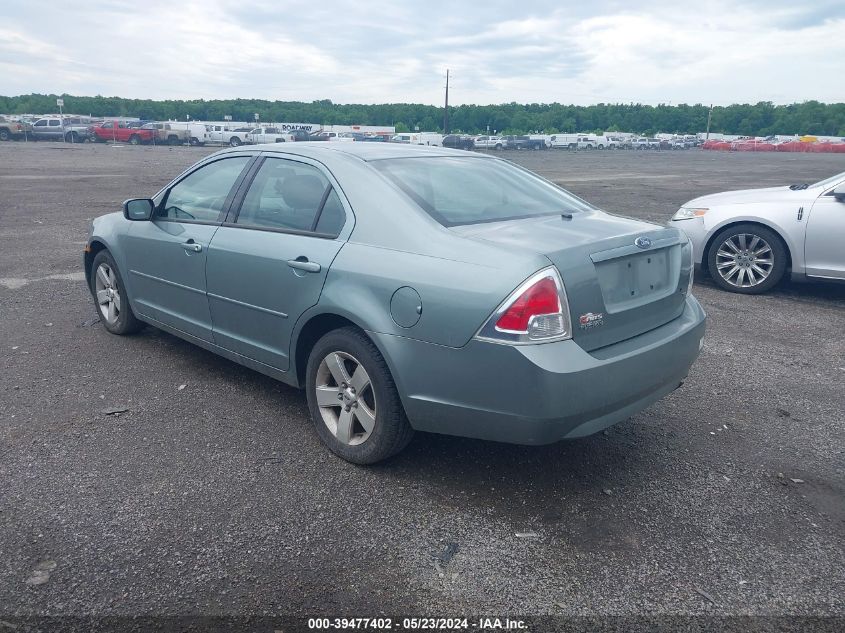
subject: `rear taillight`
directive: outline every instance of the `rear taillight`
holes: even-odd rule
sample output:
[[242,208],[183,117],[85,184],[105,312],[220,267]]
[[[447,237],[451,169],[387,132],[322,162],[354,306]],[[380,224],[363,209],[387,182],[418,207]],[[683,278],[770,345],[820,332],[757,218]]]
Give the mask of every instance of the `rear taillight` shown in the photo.
[[563,284],[556,269],[551,266],[533,275],[516,289],[497,309],[477,333],[476,338],[501,343],[519,344],[538,343],[571,338],[571,327],[568,304]]

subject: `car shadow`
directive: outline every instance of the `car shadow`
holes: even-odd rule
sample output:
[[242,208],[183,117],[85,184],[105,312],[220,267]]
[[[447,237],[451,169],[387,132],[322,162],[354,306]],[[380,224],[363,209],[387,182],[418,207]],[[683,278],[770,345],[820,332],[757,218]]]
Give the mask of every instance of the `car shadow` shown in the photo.
[[[773,297],[780,297],[790,300],[804,300],[833,301],[837,302],[845,300],[845,283],[835,281],[829,282],[810,280],[803,282],[797,282],[789,279],[785,279],[763,295]],[[723,290],[705,273],[697,273],[695,279],[695,285],[692,292],[695,294],[696,287],[702,287],[727,293]],[[738,293],[729,293],[738,296],[757,296],[755,295],[742,295]]]

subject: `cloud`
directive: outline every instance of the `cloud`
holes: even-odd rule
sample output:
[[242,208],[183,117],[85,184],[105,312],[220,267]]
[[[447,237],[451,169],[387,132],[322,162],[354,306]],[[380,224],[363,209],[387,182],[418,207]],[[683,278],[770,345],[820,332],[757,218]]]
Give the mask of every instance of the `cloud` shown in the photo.
[[840,85],[824,78],[842,77],[845,69],[845,9],[842,4],[821,0],[798,5],[786,0],[719,1],[693,5],[657,0],[633,5],[601,0],[589,3],[539,1],[516,3],[504,0],[454,3],[443,0],[362,3],[355,1],[191,0],[187,2],[98,0],[72,6],[40,0],[9,0],[0,30],[0,65],[5,95],[38,92],[117,95],[140,98],[259,98],[308,101],[327,98],[337,102],[442,102],[445,68],[452,69],[452,103],[561,102],[729,103],[765,101],[788,102],[809,100],[842,101]]

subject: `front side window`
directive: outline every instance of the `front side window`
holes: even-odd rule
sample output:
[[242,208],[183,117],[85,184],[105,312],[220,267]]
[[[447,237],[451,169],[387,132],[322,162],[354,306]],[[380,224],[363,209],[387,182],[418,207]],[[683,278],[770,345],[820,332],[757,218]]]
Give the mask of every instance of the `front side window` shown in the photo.
[[216,161],[197,169],[171,188],[156,213],[157,218],[176,220],[192,220],[210,222],[217,221],[231,190],[243,170],[250,161],[252,157],[234,157]]
[[426,157],[370,161],[372,165],[410,197],[416,204],[444,226],[473,224],[589,210],[591,206],[568,192],[507,162],[469,157]]
[[53,119],[49,121],[49,126],[54,127],[59,127],[61,124],[62,123],[58,120]]
[[340,201],[327,178],[314,166],[285,159],[267,158],[256,174],[245,197],[236,220],[237,224],[254,227],[281,230],[314,231],[336,235],[342,226],[345,215]]

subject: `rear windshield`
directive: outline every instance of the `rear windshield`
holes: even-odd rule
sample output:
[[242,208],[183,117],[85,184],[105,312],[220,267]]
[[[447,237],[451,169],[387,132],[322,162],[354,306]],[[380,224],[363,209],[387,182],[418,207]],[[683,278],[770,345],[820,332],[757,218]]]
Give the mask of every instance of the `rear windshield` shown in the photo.
[[557,186],[505,161],[470,157],[423,157],[371,161],[371,164],[404,192],[425,211],[444,226],[475,224],[583,211],[593,208],[589,204]]

